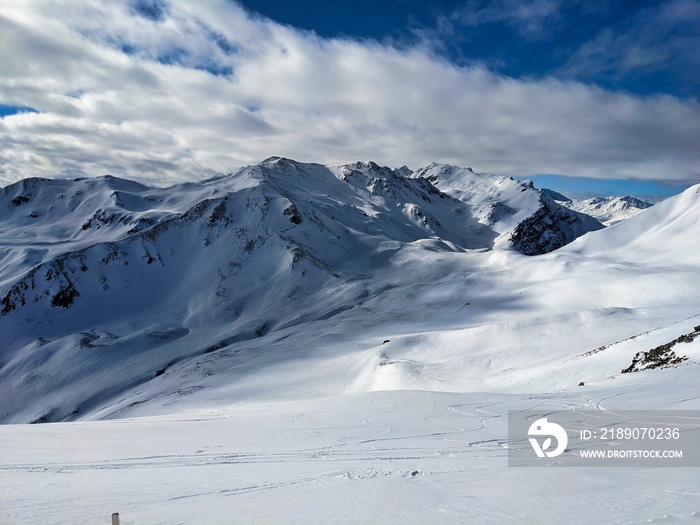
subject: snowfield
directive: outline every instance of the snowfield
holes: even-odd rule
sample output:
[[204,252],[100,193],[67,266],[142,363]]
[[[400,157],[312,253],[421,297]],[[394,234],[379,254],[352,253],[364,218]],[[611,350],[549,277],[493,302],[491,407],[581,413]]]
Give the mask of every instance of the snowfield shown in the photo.
[[[653,397],[653,391],[628,386],[593,397],[577,392],[525,396],[490,393],[459,394],[419,391],[370,392],[315,400],[247,403],[220,411],[204,410],[183,415],[102,421],[2,427],[3,523],[108,523],[111,512],[119,511],[123,523],[541,523],[695,523],[698,518],[698,477],[696,468],[507,468],[506,410],[526,408],[551,409],[593,407],[604,397],[611,397],[604,406],[640,406],[639,395],[652,394],[649,405],[676,406],[669,396]],[[663,390],[663,380],[653,386]]]
[[[700,185],[606,228],[592,218],[567,210],[530,184],[436,163],[414,172],[363,163],[329,167],[274,158],[231,175],[170,188],[150,188],[115,178],[23,181],[0,191],[0,335],[0,422],[0,465],[0,523],[108,523],[112,512],[120,512],[121,523],[692,523],[700,522],[700,478],[696,468],[508,468],[507,411],[670,409],[700,410],[700,337],[668,346],[679,337],[700,332]],[[670,347],[655,361],[649,350]]]

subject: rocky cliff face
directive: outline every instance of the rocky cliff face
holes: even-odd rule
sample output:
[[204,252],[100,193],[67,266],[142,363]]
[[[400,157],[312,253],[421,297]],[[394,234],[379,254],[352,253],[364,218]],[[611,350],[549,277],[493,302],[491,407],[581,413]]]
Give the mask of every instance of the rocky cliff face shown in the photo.
[[604,226],[595,219],[584,214],[576,212],[558,204],[546,194],[542,192],[540,200],[540,206],[536,212],[519,223],[514,229],[510,238],[515,249],[527,255],[538,255],[551,252],[568,244],[584,233],[604,228]]

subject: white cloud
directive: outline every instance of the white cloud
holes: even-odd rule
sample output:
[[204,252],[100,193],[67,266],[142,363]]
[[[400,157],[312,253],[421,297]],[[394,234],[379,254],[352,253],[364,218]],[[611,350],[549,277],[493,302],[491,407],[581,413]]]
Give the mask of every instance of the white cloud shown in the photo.
[[250,15],[231,1],[171,2],[155,17],[142,16],[124,2],[63,2],[31,0],[7,3],[0,12],[0,103],[33,107],[42,112],[13,115],[0,120],[0,181],[2,185],[23,177],[109,173],[161,183],[200,178],[273,155],[326,163],[371,159],[384,164],[418,167],[433,160],[472,166],[476,169],[518,175],[553,173],[606,178],[700,181],[700,108],[696,102],[666,97],[638,98],[573,82],[517,80],[496,75],[481,67],[459,68],[421,48],[399,50],[370,41],[327,40]]

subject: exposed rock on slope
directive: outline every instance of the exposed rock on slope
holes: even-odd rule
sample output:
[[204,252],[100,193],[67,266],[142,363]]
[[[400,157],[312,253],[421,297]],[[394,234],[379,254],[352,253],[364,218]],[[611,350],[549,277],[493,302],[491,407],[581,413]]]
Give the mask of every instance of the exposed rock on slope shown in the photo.
[[568,244],[584,233],[601,229],[605,227],[592,217],[572,211],[558,204],[543,192],[540,199],[541,206],[535,213],[518,224],[511,235],[511,240],[515,249],[527,255],[538,255],[551,252]]

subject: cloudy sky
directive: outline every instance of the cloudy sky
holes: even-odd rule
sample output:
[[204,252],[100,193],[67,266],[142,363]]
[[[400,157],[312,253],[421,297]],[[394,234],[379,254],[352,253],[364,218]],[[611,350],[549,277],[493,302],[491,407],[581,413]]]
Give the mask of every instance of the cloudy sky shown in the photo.
[[56,177],[110,174],[159,183],[200,179],[275,155],[322,163],[373,160],[381,164],[416,168],[435,160],[518,177],[549,175],[549,181],[576,176],[579,184],[612,179],[634,181],[651,192],[674,191],[700,181],[700,0],[639,1],[609,0],[340,0],[336,1],[228,0],[0,0],[0,186],[28,176]]

